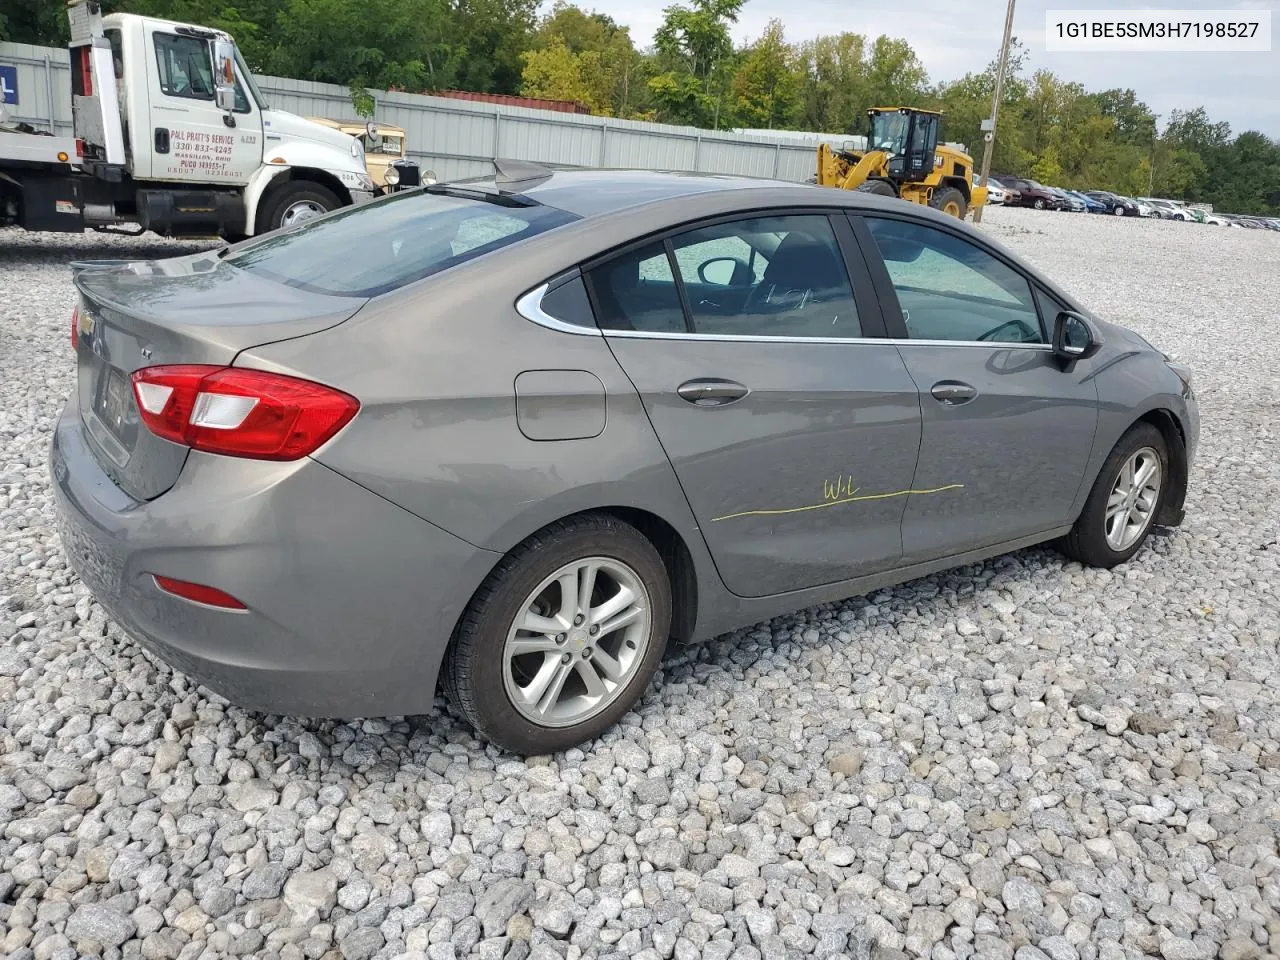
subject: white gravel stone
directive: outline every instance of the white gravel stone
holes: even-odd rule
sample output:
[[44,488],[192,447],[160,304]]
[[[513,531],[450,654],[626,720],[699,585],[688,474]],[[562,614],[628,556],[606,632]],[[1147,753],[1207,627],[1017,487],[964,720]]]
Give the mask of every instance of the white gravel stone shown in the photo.
[[1280,954],[1277,829],[1280,803],[1280,448],[1274,374],[1280,367],[1280,239],[1273,233],[996,208],[980,228],[1040,265],[1071,292],[1193,366],[1205,431],[1182,529],[1155,537],[1131,563],[1109,572],[1085,569],[1042,547],[779,618],[667,656],[659,685],[601,741],[557,756],[516,760],[485,747],[448,713],[343,724],[247,715],[158,662],[120,631],[68,570],[59,548],[46,470],[50,430],[74,384],[67,326],[74,299],[68,260],[172,255],[202,247],[153,238],[0,234],[0,702],[0,954],[28,960],[266,956],[303,960],[331,957],[728,959],[802,955],[955,960],[1125,960],[1136,957],[1253,959]]

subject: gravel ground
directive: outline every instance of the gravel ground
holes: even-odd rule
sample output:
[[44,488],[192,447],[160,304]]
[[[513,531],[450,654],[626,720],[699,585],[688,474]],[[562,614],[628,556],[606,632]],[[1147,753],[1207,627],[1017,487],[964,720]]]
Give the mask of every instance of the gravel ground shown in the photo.
[[1274,686],[1280,630],[1280,455],[1278,415],[1280,236],[1192,225],[994,209],[983,225],[1105,312],[1196,367],[1205,428],[1185,526],[1113,572],[1088,570],[1036,549],[780,619],[669,657],[644,703],[591,749],[523,762],[484,748],[449,714],[356,724],[310,723],[245,714],[151,659],[106,619],[65,566],[53,529],[46,471],[48,433],[71,384],[68,259],[173,254],[191,247],[142,239],[33,237],[0,230],[0,638],[0,954],[9,958],[274,956],[279,958],[474,957],[780,958],[798,956],[1178,960],[1280,956],[1280,711]]

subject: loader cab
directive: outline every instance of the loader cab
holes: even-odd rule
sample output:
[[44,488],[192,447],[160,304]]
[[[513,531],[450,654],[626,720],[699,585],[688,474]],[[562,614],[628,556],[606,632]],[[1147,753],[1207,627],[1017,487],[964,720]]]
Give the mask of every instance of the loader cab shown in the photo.
[[889,177],[900,182],[918,182],[929,176],[934,170],[940,130],[941,115],[935,112],[906,108],[875,108],[868,111],[871,149],[889,154]]

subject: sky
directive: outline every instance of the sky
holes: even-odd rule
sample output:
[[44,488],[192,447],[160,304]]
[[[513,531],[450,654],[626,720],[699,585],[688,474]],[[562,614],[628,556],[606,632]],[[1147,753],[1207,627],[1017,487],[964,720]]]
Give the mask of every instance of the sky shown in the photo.
[[[1028,72],[1044,67],[1065,80],[1081,82],[1087,89],[1132,88],[1160,118],[1162,129],[1172,110],[1203,106],[1213,121],[1229,121],[1234,135],[1253,128],[1280,140],[1280,36],[1280,0],[1155,0],[1149,3],[1108,0],[1017,0],[1013,34],[1028,48]],[[748,0],[732,33],[739,44],[759,36],[770,19],[782,19],[790,43],[843,31],[900,37],[912,45],[933,81],[950,80],[981,70],[998,56],[1007,4],[999,0],[792,0]],[[1145,9],[1171,10],[1272,9],[1272,51],[1263,53],[1051,53],[1045,50],[1045,15],[1051,9]],[[633,40],[640,48],[650,44],[668,0],[576,0],[585,9],[595,9],[630,27]]]

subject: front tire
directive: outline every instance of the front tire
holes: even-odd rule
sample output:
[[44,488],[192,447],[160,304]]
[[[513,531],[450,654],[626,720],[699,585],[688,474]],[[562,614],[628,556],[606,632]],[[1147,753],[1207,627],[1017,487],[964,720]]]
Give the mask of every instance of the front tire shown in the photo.
[[1045,207],[1045,201],[1042,199],[1036,199],[1034,202],[1034,208],[1038,210],[1043,210]]
[[664,653],[671,617],[671,586],[665,565],[651,542],[631,526],[607,515],[585,515],[554,523],[509,553],[480,587],[456,629],[442,673],[449,701],[480,735],[501,747],[522,755],[551,754],[594,739],[613,726],[637,702],[651,680]]
[[1110,568],[1129,560],[1143,545],[1160,511],[1171,476],[1167,443],[1158,428],[1143,422],[1134,425],[1119,441],[1103,465],[1081,513],[1071,531],[1062,542],[1063,553],[1089,566]]
[[323,215],[342,205],[338,197],[329,189],[321,184],[303,180],[291,180],[281,184],[270,192],[259,209],[257,229],[258,234],[296,225]]
[[1118,205],[1114,210],[1114,215],[1123,217],[1127,215],[1125,208]]
[[883,180],[877,179],[866,180],[856,188],[855,192],[861,192],[875,195],[891,197],[897,197],[898,195],[890,184]]

